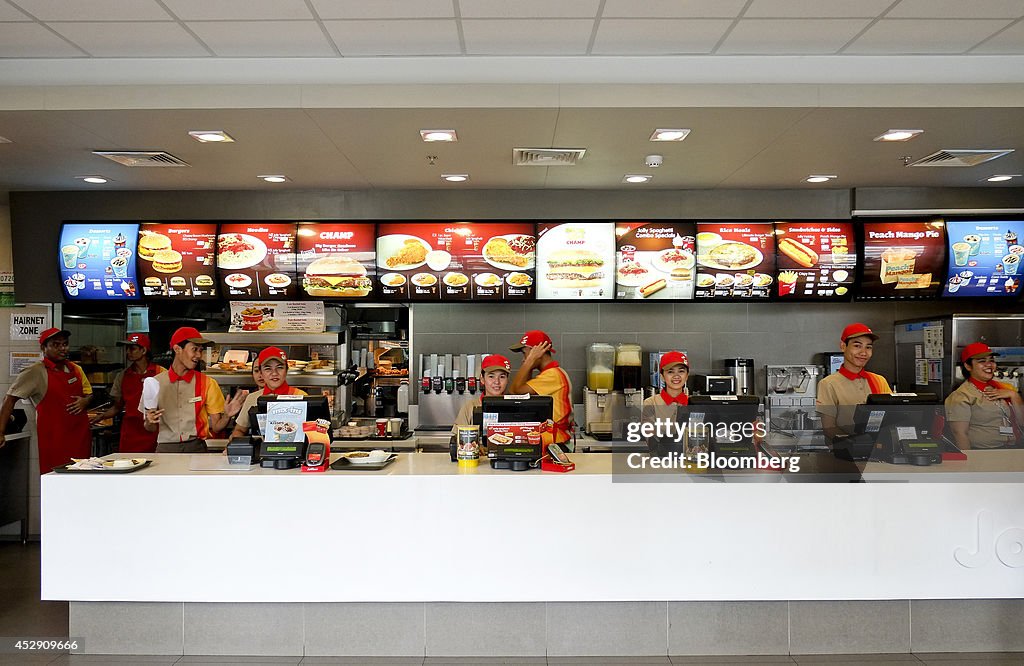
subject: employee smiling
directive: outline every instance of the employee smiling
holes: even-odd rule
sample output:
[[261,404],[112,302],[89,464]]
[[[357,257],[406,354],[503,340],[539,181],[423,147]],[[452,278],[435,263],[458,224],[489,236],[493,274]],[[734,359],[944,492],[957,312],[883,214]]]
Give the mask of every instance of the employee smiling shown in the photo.
[[967,379],[945,399],[947,424],[956,444],[962,449],[985,449],[1011,447],[1018,443],[1021,435],[1020,426],[1024,421],[1024,399],[1011,385],[994,380],[997,354],[985,343],[976,342],[966,346],[961,354],[962,370]]
[[261,351],[253,367],[259,368],[264,384],[263,389],[249,394],[245,400],[237,417],[232,437],[240,437],[248,435],[251,427],[250,412],[257,404],[259,397],[274,395],[294,395],[303,396],[307,395],[306,391],[289,386],[286,380],[288,370],[287,357],[286,353],[278,347],[268,347]]
[[818,382],[817,412],[820,416],[823,430],[827,438],[832,439],[838,436],[854,434],[854,414],[856,405],[865,404],[868,394],[887,393],[892,392],[886,380],[881,376],[865,369],[873,354],[873,344],[879,337],[865,324],[855,323],[846,327],[841,334],[840,350],[845,354],[843,363],[837,372]]

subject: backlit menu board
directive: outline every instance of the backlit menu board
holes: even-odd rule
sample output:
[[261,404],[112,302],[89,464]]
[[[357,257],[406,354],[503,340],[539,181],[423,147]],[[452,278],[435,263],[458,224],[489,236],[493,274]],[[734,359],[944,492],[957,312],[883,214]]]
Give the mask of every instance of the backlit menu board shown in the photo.
[[896,221],[864,222],[864,260],[858,298],[867,300],[888,299],[921,299],[934,297],[937,293],[945,264],[946,250],[944,223],[940,221],[918,222]]
[[771,295],[776,269],[776,251],[774,229],[772,223],[723,222],[697,224],[697,271],[695,293],[696,299],[717,299],[732,300],[767,299]]
[[615,223],[610,222],[546,222],[537,224],[537,282],[537,299],[607,300],[613,298],[615,292],[616,256]]
[[778,270],[776,277],[776,295],[785,300],[844,300],[850,297],[856,270],[856,246],[852,222],[781,222],[775,224],[776,234]]
[[616,299],[693,299],[696,256],[695,237],[695,224],[684,222],[617,222],[616,227],[617,246],[616,261]]
[[443,222],[439,223],[380,223],[377,229],[376,262],[378,275],[377,282],[379,292],[384,299],[450,301],[487,301],[532,300],[535,286],[536,242],[533,223],[515,222],[475,223],[467,222]]
[[948,268],[942,295],[954,297],[1010,297],[1020,294],[1022,272],[1020,265],[1024,258],[1024,221],[946,221],[949,257]]
[[135,299],[139,297],[137,283],[135,247],[140,225],[133,223],[94,223],[65,223],[61,229],[58,260],[64,295],[70,300]]
[[375,225],[371,223],[331,223],[299,224],[297,234],[297,270],[301,276],[301,287],[305,295],[316,298],[368,299],[372,292],[375,273]]
[[171,223],[167,224],[143,224],[140,229],[137,247],[138,269],[144,297],[150,297],[178,299],[212,298],[217,296],[215,268],[215,246],[218,226],[214,223]]
[[221,224],[217,241],[217,268],[224,295],[229,299],[273,298],[294,299],[298,293],[295,246],[296,240],[296,225],[292,223],[252,222]]

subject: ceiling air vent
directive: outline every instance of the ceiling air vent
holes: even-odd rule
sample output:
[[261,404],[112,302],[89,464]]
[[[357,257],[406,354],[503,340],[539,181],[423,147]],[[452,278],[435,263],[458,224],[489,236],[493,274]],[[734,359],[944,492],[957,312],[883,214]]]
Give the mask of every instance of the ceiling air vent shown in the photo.
[[573,166],[582,158],[587,149],[565,148],[513,148],[513,163],[517,166]]
[[1003,150],[941,150],[907,165],[911,167],[970,167],[999,158],[1013,152],[1012,148]]
[[93,154],[106,158],[128,167],[187,167],[191,165],[164,151],[93,151]]

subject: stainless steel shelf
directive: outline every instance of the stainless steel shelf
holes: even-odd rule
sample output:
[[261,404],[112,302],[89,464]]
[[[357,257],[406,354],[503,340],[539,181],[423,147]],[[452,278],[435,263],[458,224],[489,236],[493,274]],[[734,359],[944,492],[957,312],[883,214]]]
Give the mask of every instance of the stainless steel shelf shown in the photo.
[[339,344],[340,332],[310,333],[290,333],[268,332],[238,333],[216,332],[202,332],[204,337],[218,344],[263,345],[335,345]]
[[[335,387],[339,385],[338,375],[312,375],[301,373],[293,373],[289,372],[287,376],[288,385],[298,387],[316,386],[321,387]],[[210,377],[214,379],[222,386],[250,386],[254,384],[250,372],[226,374],[208,373]]]

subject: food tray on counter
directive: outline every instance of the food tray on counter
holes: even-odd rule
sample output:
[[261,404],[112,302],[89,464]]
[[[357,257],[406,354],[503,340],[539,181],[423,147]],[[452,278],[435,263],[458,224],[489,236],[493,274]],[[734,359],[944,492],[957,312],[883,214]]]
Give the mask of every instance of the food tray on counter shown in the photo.
[[340,456],[331,466],[331,470],[355,470],[378,471],[382,470],[394,462],[397,459],[398,455],[393,453],[382,461],[374,463],[367,463],[357,464],[350,461],[347,456]]
[[[58,473],[68,473],[75,474],[79,473],[88,474],[122,474],[134,472],[149,466],[153,460],[145,459],[141,462],[136,464],[131,467],[115,468],[111,466],[106,466],[101,469],[71,469],[66,466],[60,466],[53,468],[53,472]],[[111,463],[114,461],[105,461]]]

